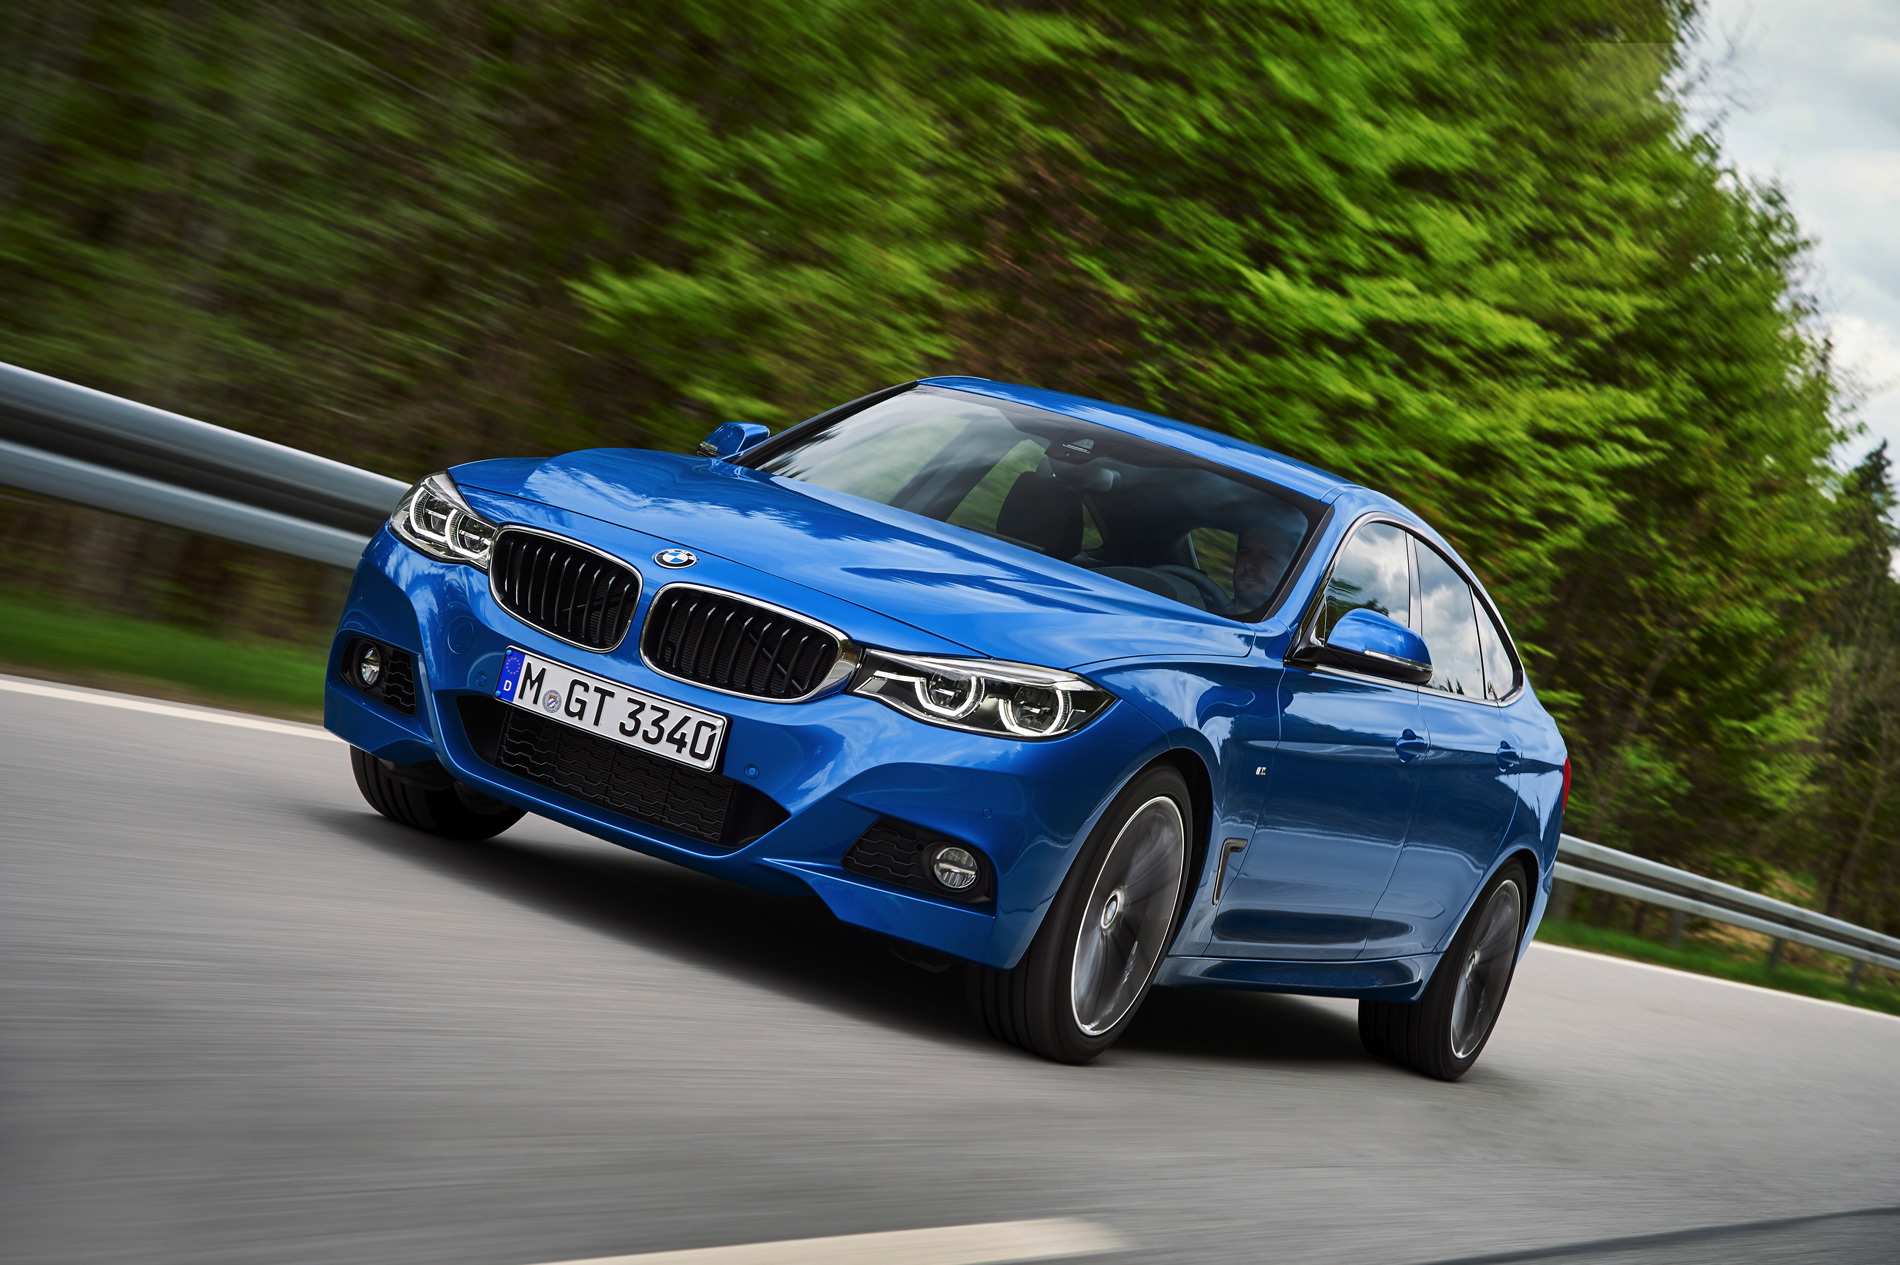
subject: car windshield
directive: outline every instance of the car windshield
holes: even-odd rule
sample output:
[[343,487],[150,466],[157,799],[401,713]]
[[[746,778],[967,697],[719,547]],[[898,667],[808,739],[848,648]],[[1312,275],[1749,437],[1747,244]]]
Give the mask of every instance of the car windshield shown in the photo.
[[1257,618],[1269,609],[1314,521],[1295,496],[1170,448],[1052,412],[939,387],[922,386],[830,422],[785,433],[740,460],[742,465],[879,502],[996,538],[1202,610],[1237,618]]

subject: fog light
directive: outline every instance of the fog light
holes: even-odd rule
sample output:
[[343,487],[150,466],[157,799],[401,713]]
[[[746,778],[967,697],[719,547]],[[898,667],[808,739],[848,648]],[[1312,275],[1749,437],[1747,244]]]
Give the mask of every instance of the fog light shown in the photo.
[[931,872],[938,883],[951,890],[961,891],[973,885],[979,877],[979,867],[977,859],[969,850],[958,846],[946,846],[937,850],[932,859]]
[[383,660],[381,648],[374,643],[365,643],[358,653],[354,670],[357,681],[362,688],[367,689],[374,688],[383,673]]

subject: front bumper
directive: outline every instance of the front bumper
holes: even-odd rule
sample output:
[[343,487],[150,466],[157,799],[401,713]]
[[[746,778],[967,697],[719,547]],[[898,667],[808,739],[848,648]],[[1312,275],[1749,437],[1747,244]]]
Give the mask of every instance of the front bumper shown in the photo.
[[[643,571],[643,592],[624,646],[604,654],[577,649],[514,619],[493,601],[484,572],[427,558],[382,530],[359,564],[330,657],[325,696],[325,726],[353,746],[401,764],[437,759],[459,779],[493,796],[615,843],[754,887],[791,894],[815,893],[842,920],[990,966],[1011,967],[1026,947],[1067,872],[1075,850],[1120,784],[1165,748],[1160,730],[1134,707],[1117,703],[1078,734],[1047,742],[1016,742],[925,725],[873,700],[839,692],[797,705],[737,697],[660,676],[642,663],[637,648],[647,603],[669,575],[638,563],[672,542],[613,527],[625,540],[601,541],[603,524],[582,535]],[[732,719],[718,772],[768,795],[790,815],[781,824],[736,850],[721,849],[531,782],[481,758],[462,723],[460,699],[491,696],[503,656],[511,645]],[[995,874],[995,898],[974,907],[939,899],[849,872],[839,862],[848,848],[874,822],[887,815],[966,842],[987,855]],[[344,683],[339,669],[344,645],[357,634],[376,638],[416,655],[416,711],[406,717]],[[942,643],[874,614],[854,626],[833,601],[813,595],[823,608],[812,612],[865,643],[899,651],[939,651]],[[706,559],[694,579],[797,608],[782,584],[720,559]]]

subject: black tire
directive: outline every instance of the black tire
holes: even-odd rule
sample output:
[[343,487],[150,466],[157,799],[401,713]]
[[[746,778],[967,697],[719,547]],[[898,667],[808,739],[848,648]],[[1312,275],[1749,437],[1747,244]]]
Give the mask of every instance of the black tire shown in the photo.
[[1374,1056],[1445,1081],[1459,1080],[1474,1065],[1495,1027],[1509,989],[1531,902],[1530,878],[1520,862],[1503,866],[1484,887],[1447,949],[1419,1001],[1406,1003],[1361,1000],[1359,1007],[1359,1029],[1363,1047]]
[[1010,971],[972,966],[968,978],[972,1007],[994,1037],[1055,1061],[1080,1064],[1097,1057],[1123,1035],[1148,991],[1180,920],[1193,848],[1192,806],[1186,782],[1175,769],[1157,766],[1137,776],[1117,796],[1085,842],[1023,959]]
[[356,782],[365,800],[380,814],[393,821],[443,837],[461,840],[488,839],[509,828],[525,815],[523,810],[496,800],[457,781],[437,762],[403,767],[351,747],[351,763]]

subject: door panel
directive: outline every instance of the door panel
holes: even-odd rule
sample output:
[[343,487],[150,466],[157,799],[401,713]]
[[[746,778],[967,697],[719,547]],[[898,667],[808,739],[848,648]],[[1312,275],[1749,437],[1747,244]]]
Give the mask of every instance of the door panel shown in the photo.
[[1365,945],[1373,912],[1393,870],[1412,815],[1419,780],[1414,768],[1423,745],[1418,695],[1412,688],[1343,675],[1288,667],[1280,685],[1280,733],[1259,823],[1240,859],[1234,863],[1218,906],[1208,953],[1220,956],[1313,960],[1352,958]]
[[1441,946],[1495,858],[1508,829],[1516,799],[1513,778],[1499,758],[1506,731],[1498,709],[1488,703],[1448,697],[1425,690],[1420,695],[1423,730],[1431,747],[1418,762],[1419,792],[1412,825],[1387,889],[1376,906],[1376,928],[1361,957],[1387,957],[1432,952]]
[[1412,825],[1388,889],[1377,906],[1376,926],[1361,956],[1372,958],[1435,951],[1448,936],[1500,849],[1516,803],[1508,729],[1498,708],[1487,697],[1484,648],[1474,594],[1460,572],[1427,542],[1414,540],[1420,603],[1420,632],[1430,652],[1435,673],[1420,697],[1422,724],[1430,749],[1417,763],[1420,790]]

